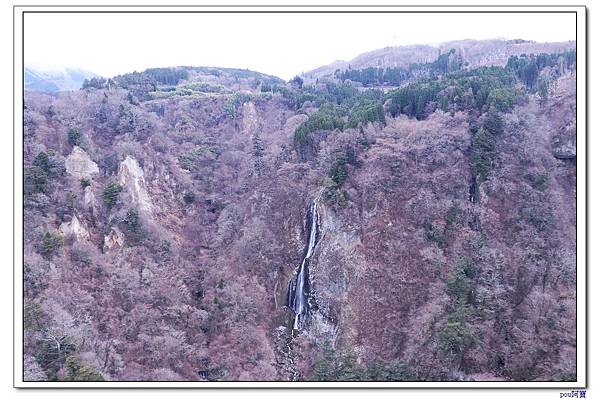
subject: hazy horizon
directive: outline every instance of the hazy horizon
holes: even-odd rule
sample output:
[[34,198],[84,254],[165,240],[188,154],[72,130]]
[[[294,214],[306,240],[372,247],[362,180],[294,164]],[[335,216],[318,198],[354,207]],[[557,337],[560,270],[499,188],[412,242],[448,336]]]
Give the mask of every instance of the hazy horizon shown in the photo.
[[[456,40],[524,39],[539,42],[559,42],[575,40],[575,32],[568,18],[574,18],[574,14],[513,14],[452,14],[452,24],[448,24],[448,14],[336,14],[335,19],[329,14],[310,14],[310,29],[306,29],[306,19],[299,14],[252,14],[251,18],[244,14],[25,14],[25,66],[37,69],[79,68],[106,77],[157,67],[188,66],[207,66],[248,69],[287,79],[299,74],[339,60],[348,61],[362,53],[388,47],[412,45],[435,45]],[[437,30],[440,25],[446,27],[442,33]]]
[[[59,72],[65,69],[72,69],[81,70],[85,72],[92,73],[107,78],[113,77],[120,74],[132,72],[140,72],[146,69],[152,68],[171,67],[204,67],[227,68],[249,69],[242,66],[205,65],[182,65],[178,64],[150,65],[134,70],[126,70],[113,75],[104,75],[92,70],[87,69],[76,65],[58,65],[48,64],[46,65],[33,62],[35,63],[27,63],[23,66],[36,71],[51,72]],[[418,43],[403,45],[374,48],[365,52],[355,55],[357,56],[369,52],[391,47],[426,46],[439,47],[447,42],[441,42],[439,43]],[[297,75],[310,71],[317,68],[341,61],[350,61],[353,57],[350,59],[337,59],[318,65],[313,68],[303,71],[299,71],[291,76],[286,78],[277,75],[269,74],[282,79],[290,79]],[[478,39],[467,38],[448,41],[450,42],[458,40],[477,40],[481,41],[490,40],[523,40],[530,41],[530,39],[516,38],[496,37],[498,38]],[[263,73],[265,71],[255,70],[254,71]],[[555,42],[569,42],[569,40]]]

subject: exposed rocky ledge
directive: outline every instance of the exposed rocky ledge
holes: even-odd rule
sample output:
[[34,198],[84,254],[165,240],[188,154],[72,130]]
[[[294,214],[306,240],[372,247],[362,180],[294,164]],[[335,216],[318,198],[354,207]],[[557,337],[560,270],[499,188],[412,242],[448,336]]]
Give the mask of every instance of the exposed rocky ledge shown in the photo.
[[152,204],[148,193],[143,171],[136,159],[128,155],[123,162],[119,165],[118,178],[119,182],[126,190],[130,197],[131,203],[137,205],[140,211],[151,213],[152,211]]
[[124,235],[117,227],[112,227],[110,233],[104,236],[103,251],[105,252],[112,249],[119,248],[123,246],[125,240]]
[[60,225],[59,230],[63,236],[71,236],[78,240],[84,240],[89,239],[90,235],[89,233],[76,216],[73,216],[70,222],[64,222]]
[[89,156],[84,150],[77,146],[75,146],[72,151],[70,155],[66,158],[65,162],[65,166],[67,173],[77,178],[89,178],[93,175],[99,173],[99,169],[97,165]]
[[559,159],[569,159],[576,158],[576,138],[570,138],[567,142],[556,147],[555,147],[553,152],[555,157]]

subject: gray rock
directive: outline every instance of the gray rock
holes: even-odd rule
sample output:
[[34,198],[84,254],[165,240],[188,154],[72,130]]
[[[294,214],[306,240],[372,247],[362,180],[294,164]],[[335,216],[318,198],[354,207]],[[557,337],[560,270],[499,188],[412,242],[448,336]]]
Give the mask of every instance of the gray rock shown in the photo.
[[124,235],[117,227],[112,227],[110,233],[104,237],[103,248],[104,252],[117,248],[123,247],[125,240]]
[[119,183],[125,188],[130,197],[131,203],[137,205],[140,211],[148,213],[152,212],[153,205],[147,192],[147,186],[144,176],[144,172],[134,157],[127,156],[124,161],[120,163],[118,174]]
[[85,240],[89,239],[90,235],[89,233],[76,216],[73,216],[70,222],[64,222],[60,225],[59,230],[63,236],[71,236],[78,240]]
[[251,135],[257,132],[259,127],[258,117],[257,112],[255,106],[253,102],[244,102],[242,110],[242,130],[244,134]]
[[554,156],[559,159],[569,159],[576,158],[576,141],[573,137],[567,143],[560,145],[554,149]]
[[99,173],[99,169],[96,163],[92,161],[88,154],[84,150],[77,146],[75,146],[72,151],[70,155],[66,158],[65,162],[65,166],[67,173],[77,178],[89,178],[93,175]]

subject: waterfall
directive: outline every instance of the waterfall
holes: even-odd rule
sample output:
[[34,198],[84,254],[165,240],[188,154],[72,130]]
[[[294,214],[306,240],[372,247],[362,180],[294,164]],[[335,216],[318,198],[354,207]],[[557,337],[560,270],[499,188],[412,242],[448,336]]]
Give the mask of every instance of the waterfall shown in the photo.
[[310,292],[309,285],[309,262],[314,253],[317,244],[319,239],[320,217],[318,210],[318,201],[320,196],[317,196],[312,202],[307,214],[307,220],[306,225],[308,234],[305,254],[297,273],[295,279],[290,280],[288,287],[288,300],[287,305],[295,314],[294,325],[293,329],[300,329],[305,317],[309,311],[308,297]]

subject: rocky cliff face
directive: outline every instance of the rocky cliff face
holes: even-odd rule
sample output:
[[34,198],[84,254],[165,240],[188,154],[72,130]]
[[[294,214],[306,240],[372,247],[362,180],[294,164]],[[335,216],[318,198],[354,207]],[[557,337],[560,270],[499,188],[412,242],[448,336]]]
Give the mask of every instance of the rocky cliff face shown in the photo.
[[144,176],[144,172],[139,165],[136,159],[128,155],[127,155],[124,160],[120,163],[118,173],[118,181],[126,190],[129,196],[129,200],[132,205],[136,206],[139,210],[150,214],[152,210],[152,204],[146,189],[146,184]]
[[[572,380],[575,367],[575,177],[574,151],[565,148],[574,138],[574,74],[567,73],[554,83],[545,103],[528,93],[511,109],[500,113],[503,130],[495,139],[495,157],[486,179],[478,179],[474,193],[474,131],[486,124],[488,113],[475,110],[434,111],[423,119],[387,113],[383,123],[364,123],[355,128],[322,130],[308,157],[295,143],[295,130],[314,113],[317,104],[292,105],[286,93],[159,95],[135,105],[124,89],[80,91],[51,97],[40,93],[25,93],[25,164],[25,344],[29,367],[26,378],[70,379],[65,364],[68,357],[112,380],[264,380],[333,379],[402,380]],[[286,306],[288,282],[295,277],[307,249],[307,209],[320,190],[318,240],[309,264],[310,310],[301,329],[292,330],[294,315]],[[82,142],[73,148],[65,134],[72,125],[78,127]],[[60,340],[60,351],[53,347],[52,337]]]

